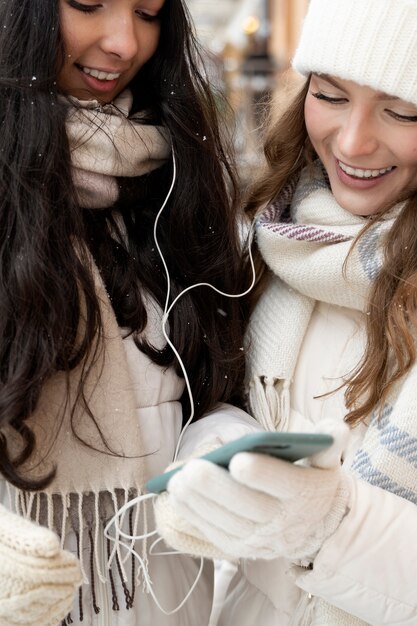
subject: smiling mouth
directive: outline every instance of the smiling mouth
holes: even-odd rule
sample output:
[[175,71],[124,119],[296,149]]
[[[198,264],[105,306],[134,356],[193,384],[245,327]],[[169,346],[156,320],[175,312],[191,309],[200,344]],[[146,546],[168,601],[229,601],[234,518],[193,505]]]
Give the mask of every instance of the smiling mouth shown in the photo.
[[354,178],[361,179],[374,179],[379,178],[389,173],[394,170],[396,166],[389,167],[380,169],[368,169],[354,168],[349,166],[338,160],[337,161],[338,165],[343,172]]
[[118,79],[121,75],[121,73],[111,73],[91,68],[77,64],[78,69],[87,75],[91,76],[96,79],[104,82],[106,81],[110,81]]

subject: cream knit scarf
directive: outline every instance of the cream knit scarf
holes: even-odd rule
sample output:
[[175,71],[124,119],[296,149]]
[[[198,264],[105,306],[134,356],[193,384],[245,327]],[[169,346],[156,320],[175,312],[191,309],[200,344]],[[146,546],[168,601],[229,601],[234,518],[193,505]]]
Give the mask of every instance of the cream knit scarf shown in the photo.
[[[136,413],[134,396],[120,331],[104,285],[94,264],[91,260],[104,330],[103,337],[95,343],[96,354],[72,370],[68,381],[64,374],[58,372],[45,385],[34,414],[28,421],[36,436],[37,450],[24,469],[26,475],[34,478],[46,475],[53,466],[57,468],[56,476],[49,487],[42,492],[27,493],[10,487],[11,505],[24,516],[34,519],[57,532],[63,543],[67,530],[72,529],[76,535],[79,557],[94,611],[99,612],[95,591],[95,581],[107,582],[115,610],[124,601],[129,608],[133,603],[136,574],[134,560],[126,571],[126,554],[116,551],[103,554],[99,547],[104,527],[117,508],[142,491],[144,481],[143,450]],[[162,128],[140,125],[137,118],[127,119],[132,97],[126,91],[114,104],[98,108],[96,103],[77,103],[69,108],[67,128],[70,143],[76,188],[81,206],[98,208],[111,207],[118,199],[123,180],[136,178],[160,166],[169,157],[170,147]],[[143,509],[137,506],[127,523],[132,530],[145,523]],[[87,376],[83,395],[89,408],[77,397],[81,376]],[[117,598],[114,577],[121,578],[125,598]],[[109,570],[106,563],[111,555],[112,566]],[[87,414],[88,409],[93,413],[96,422]],[[80,619],[84,610],[80,599]],[[10,432],[11,445],[15,435]],[[74,437],[73,426],[78,437]]]
[[[337,204],[329,188],[320,163],[303,170],[299,181],[292,181],[278,198],[261,215],[256,224],[257,240],[262,255],[273,275],[253,314],[248,332],[249,360],[247,372],[248,401],[254,415],[267,430],[287,431],[289,424],[289,390],[303,339],[316,301],[321,301],[352,308],[366,312],[369,287],[380,269],[383,258],[383,247],[394,220],[401,206],[395,207],[382,222],[377,222],[361,237],[351,253],[344,272],[344,264],[355,238],[366,224],[365,219],[348,213]],[[375,414],[370,416],[370,423],[362,446],[354,460],[351,471],[361,479],[390,491],[417,504],[417,393],[417,363],[405,378],[398,383],[384,408],[382,418]],[[316,616],[312,622],[315,626],[358,625],[365,623],[321,601],[316,603]]]
[[143,175],[161,166],[167,159],[170,153],[170,149],[167,132],[163,128],[142,123],[143,115],[139,114],[128,117],[133,98],[130,91],[126,90],[111,104],[101,105],[95,101],[80,101],[70,97],[69,102],[75,106],[69,107],[66,127],[71,149],[73,177],[77,190],[80,206],[87,208],[108,208],[114,205],[125,188],[131,188],[135,178]]

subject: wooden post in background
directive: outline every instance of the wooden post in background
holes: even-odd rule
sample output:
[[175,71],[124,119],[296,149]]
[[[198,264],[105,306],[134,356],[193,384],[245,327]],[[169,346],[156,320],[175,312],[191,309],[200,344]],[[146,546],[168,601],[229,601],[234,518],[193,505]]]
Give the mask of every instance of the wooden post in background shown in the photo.
[[270,4],[271,32],[271,41],[270,46],[271,52],[275,58],[280,71],[285,71],[289,67],[291,59],[295,51],[302,24],[308,5],[308,0],[269,0]]

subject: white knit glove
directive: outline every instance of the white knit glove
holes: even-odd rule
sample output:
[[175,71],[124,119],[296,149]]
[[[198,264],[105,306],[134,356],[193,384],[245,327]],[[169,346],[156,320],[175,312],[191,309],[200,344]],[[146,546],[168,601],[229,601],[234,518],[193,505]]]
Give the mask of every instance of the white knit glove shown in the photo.
[[[207,461],[201,460],[192,460],[170,480],[168,488],[169,495],[165,497],[174,513],[173,524],[178,524],[178,534],[168,533],[166,539],[173,547],[183,550],[188,545],[188,553],[210,556],[209,545],[218,557],[233,560],[237,558],[255,558],[272,559],[283,555],[291,560],[313,558],[326,539],[335,532],[347,511],[350,490],[349,481],[340,467],[340,447],[348,427],[341,426],[334,445],[327,452],[316,456],[314,460],[321,468],[297,465],[261,454],[243,453],[236,455],[229,466],[229,472]],[[163,536],[166,526],[161,529]]]
[[70,612],[76,590],[82,582],[79,564],[75,556],[60,548],[59,539],[53,532],[15,514],[0,505],[0,626],[56,626]]
[[[222,559],[226,557],[216,546],[206,540],[204,536],[195,528],[179,513],[171,495],[167,491],[160,494],[154,502],[154,507],[156,526],[159,535],[162,536],[167,544],[182,553],[213,559]],[[216,449],[226,443],[217,438],[196,449],[192,455],[186,460],[178,461],[171,464],[167,467],[165,471],[169,471],[188,462],[192,459],[200,457]]]
[[159,495],[154,505],[156,525],[158,533],[170,547],[181,553],[201,557],[212,559],[227,560],[232,560],[229,554],[224,553],[220,548],[210,541],[194,526],[180,512],[177,501],[173,499],[171,493],[165,492]]

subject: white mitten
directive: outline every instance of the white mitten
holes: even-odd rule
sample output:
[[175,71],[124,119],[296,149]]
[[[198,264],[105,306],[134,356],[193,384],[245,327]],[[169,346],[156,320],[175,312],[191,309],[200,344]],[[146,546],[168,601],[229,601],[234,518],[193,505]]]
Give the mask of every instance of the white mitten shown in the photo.
[[[154,502],[154,508],[156,527],[159,535],[163,537],[166,543],[172,548],[183,553],[213,559],[223,559],[227,556],[214,545],[207,541],[205,537],[195,528],[190,524],[186,517],[183,517],[178,511],[169,492],[162,492]],[[189,459],[201,457],[219,447],[223,442],[217,439],[197,448]],[[164,470],[169,471],[174,468],[185,464],[186,460],[174,462]]]
[[230,555],[206,539],[204,535],[188,521],[188,519],[179,513],[176,503],[168,492],[165,492],[160,494],[154,504],[156,526],[158,533],[170,547],[181,553],[212,559],[226,560],[230,560]]
[[0,626],[56,626],[70,612],[75,594],[82,581],[78,560],[70,553],[60,548],[59,539],[53,532],[15,514],[0,505]]
[[[298,465],[259,454],[241,453],[234,457],[229,468],[229,472],[203,460],[192,460],[168,482],[172,509],[189,524],[189,533],[204,538],[206,542],[215,546],[227,559],[246,558],[257,558],[270,559],[282,556],[295,560],[313,558],[326,539],[335,532],[347,511],[351,484],[338,463],[334,468],[320,469]],[[318,460],[325,468],[329,464],[323,454]],[[327,458],[336,460],[339,456],[330,450]]]

